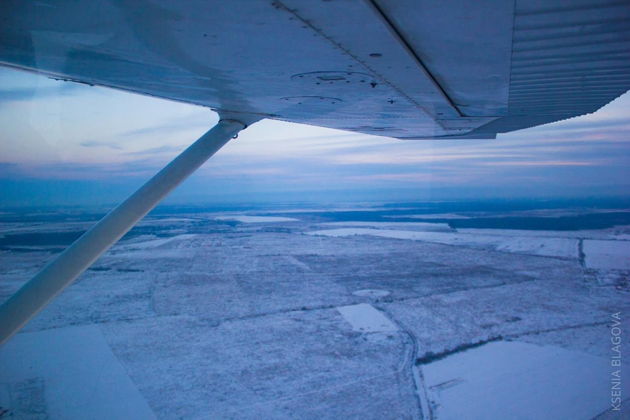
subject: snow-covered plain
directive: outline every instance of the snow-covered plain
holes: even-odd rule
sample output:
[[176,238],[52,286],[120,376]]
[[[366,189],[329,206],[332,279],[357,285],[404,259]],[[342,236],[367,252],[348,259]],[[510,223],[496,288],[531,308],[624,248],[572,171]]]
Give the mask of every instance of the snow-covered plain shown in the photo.
[[263,216],[241,215],[232,215],[228,216],[218,216],[214,217],[215,220],[236,221],[244,223],[258,223],[281,222],[286,222],[299,221],[295,218],[274,216]]
[[362,228],[340,228],[312,231],[306,233],[312,235],[319,235],[341,237],[359,235],[366,235],[397,239],[402,239],[431,242],[451,245],[481,247],[490,247],[498,251],[568,258],[578,258],[578,241],[571,238],[558,238],[523,236],[512,236],[484,234],[450,233],[441,232]]
[[[451,245],[477,247],[490,247],[498,251],[564,258],[578,259],[582,258],[586,267],[596,269],[630,270],[630,242],[622,235],[612,237],[615,239],[583,239],[579,236],[611,237],[608,233],[599,234],[591,231],[587,233],[556,231],[529,231],[490,229],[461,229],[456,232],[440,231],[439,223],[435,229],[424,229],[424,225],[432,225],[428,223],[391,223],[365,222],[361,223],[344,222],[340,223],[327,223],[322,225],[351,226],[366,226],[358,227],[319,230],[306,232],[310,235],[341,237],[360,235],[378,236],[388,238],[430,242]],[[582,241],[582,248],[580,251],[580,241]]]
[[160,247],[169,243],[179,241],[186,240],[190,240],[196,236],[193,234],[181,234],[166,238],[144,240],[140,241],[136,240],[118,247],[118,251],[125,250],[135,250],[150,249]]
[[[592,419],[610,408],[611,387],[610,376],[604,373],[611,371],[609,359],[551,346],[541,346],[519,342],[493,342],[477,348],[470,349],[422,366],[422,371],[435,417],[442,420],[478,419],[504,419],[515,418],[545,420],[561,419],[586,420]],[[622,383],[629,383],[630,371],[621,379]]]
[[[534,418],[546,409],[547,418],[570,419],[578,408],[588,418],[610,408],[610,396],[603,387],[610,378],[612,314],[622,315],[623,361],[630,359],[628,270],[592,263],[627,256],[625,248],[610,252],[610,231],[589,234],[482,230],[451,232],[422,230],[421,222],[412,231],[400,225],[349,222],[343,228],[322,230],[318,221],[294,220],[231,224],[195,213],[152,220],[109,251],[0,351],[0,406],[9,409],[14,418],[94,418],[102,414],[111,418],[245,418],[321,418],[410,419],[487,418],[509,392],[509,418]],[[8,297],[61,249],[24,244],[0,249],[0,300]],[[65,222],[48,223],[47,232],[68,232]],[[611,270],[619,281],[609,285],[597,280]],[[490,343],[464,351],[456,350],[488,339]]]
[[630,270],[630,241],[624,240],[615,241],[607,240],[585,240],[583,244],[583,250],[585,257],[585,263],[587,267],[598,269],[615,269]]
[[[419,219],[425,219],[423,220],[432,219],[466,219],[470,218],[469,216],[453,213],[432,213],[428,214],[410,215],[405,215],[406,218]],[[396,218],[400,216],[385,216],[388,218]]]
[[321,223],[325,226],[346,227],[364,227],[380,229],[398,229],[402,228],[408,230],[414,231],[418,230],[420,231],[453,232],[455,229],[450,228],[448,224],[442,223],[405,222],[378,222],[347,221],[343,222],[339,222]]
[[369,332],[392,332],[397,330],[397,327],[385,316],[371,305],[366,303],[361,303],[361,304],[338,307],[337,309],[343,317],[353,328],[356,331],[368,333]]

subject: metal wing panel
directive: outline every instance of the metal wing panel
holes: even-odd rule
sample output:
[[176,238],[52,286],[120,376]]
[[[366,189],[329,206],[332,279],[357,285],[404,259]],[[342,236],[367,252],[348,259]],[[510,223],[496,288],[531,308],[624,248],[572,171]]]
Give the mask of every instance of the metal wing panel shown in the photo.
[[[107,86],[210,107],[217,110],[258,114],[265,117],[392,136],[419,133],[442,135],[448,132],[422,108],[410,103],[402,91],[387,83],[360,63],[354,55],[336,45],[281,4],[269,1],[233,0],[229,2],[170,2],[165,0],[124,2],[101,0],[78,2],[67,0],[53,3],[9,1],[2,3],[0,61],[8,65],[34,70],[60,78]],[[351,1],[348,7],[361,3],[365,10],[369,10],[363,2]],[[368,29],[379,22],[367,20]]]
[[471,138],[522,129],[594,112],[627,91],[630,86],[630,2],[611,0],[582,0],[569,2],[562,0],[517,0],[514,27],[512,62],[510,79],[508,115],[492,122],[466,135]]
[[456,105],[464,116],[484,117],[497,117],[507,114],[514,7],[514,1],[498,0],[489,0],[472,2],[467,0],[425,0],[421,2],[414,0],[377,0],[375,1],[396,27]]
[[625,92],[629,85],[630,3],[610,0],[532,0],[467,2],[463,0],[391,0],[339,0],[335,1],[303,0],[251,0],[170,2],[166,0],[113,0],[34,2],[7,0],[0,4],[0,63],[84,83],[102,85],[205,106],[221,111],[240,112],[271,118],[401,138],[486,138],[504,132],[591,112]]

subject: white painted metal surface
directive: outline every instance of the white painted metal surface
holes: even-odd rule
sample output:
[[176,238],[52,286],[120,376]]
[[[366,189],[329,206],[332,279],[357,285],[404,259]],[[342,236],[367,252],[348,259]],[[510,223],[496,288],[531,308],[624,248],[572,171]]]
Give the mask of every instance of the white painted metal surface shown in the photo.
[[168,194],[241,130],[247,125],[235,120],[222,120],[183,152],[124,202],[112,211],[83,235],[10,298],[0,306],[0,345],[5,342],[67,286],[68,286],[102,254],[117,241]]
[[[484,0],[482,6],[478,3],[465,0],[424,0],[421,7],[417,0],[399,0],[393,1],[379,0],[374,2],[400,32],[402,36],[435,78],[463,115],[489,118],[506,115],[508,108],[508,92],[510,73],[510,58],[512,51],[513,18],[515,5],[515,1],[495,0]],[[449,121],[455,119],[445,115],[440,118]]]
[[[0,385],[13,385],[5,400],[0,393],[0,407],[11,407],[14,412],[6,418],[23,418],[81,419],[100,420],[123,419],[152,420],[157,419],[151,408],[109,346],[97,325],[84,325],[20,334],[4,346],[0,347]],[[20,406],[25,412],[19,413]]]
[[508,112],[502,117],[472,132],[469,136],[492,136],[496,134],[553,122],[593,112],[627,91],[630,86],[630,2],[615,0],[516,0],[509,91]]
[[60,78],[116,88],[206,106],[222,112],[242,112],[271,118],[407,139],[446,137],[493,138],[496,134],[592,112],[626,91],[630,85],[630,2],[614,0],[517,0],[513,1],[413,0],[250,0],[173,2],[164,0],[120,2],[110,0],[38,2],[7,0],[0,5],[0,64],[37,71]]

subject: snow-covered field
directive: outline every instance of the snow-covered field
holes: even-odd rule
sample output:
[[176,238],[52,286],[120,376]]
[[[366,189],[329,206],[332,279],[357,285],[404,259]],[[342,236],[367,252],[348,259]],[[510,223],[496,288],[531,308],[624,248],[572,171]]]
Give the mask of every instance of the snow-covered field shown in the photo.
[[[469,216],[453,213],[430,213],[432,214],[409,215],[404,216],[407,218],[426,220],[429,219],[466,219],[470,218]],[[385,216],[391,218],[395,218],[400,216]]]
[[404,229],[413,231],[417,230],[422,231],[450,232],[454,231],[448,224],[442,223],[405,222],[375,222],[348,221],[344,222],[339,222],[321,223],[325,226],[344,227],[364,227],[380,229],[404,228]]
[[[502,341],[492,343],[455,354],[447,358],[423,365],[421,369],[434,417],[443,420],[476,419],[504,419],[515,418],[545,420],[550,419],[591,419],[610,408],[611,385],[609,376],[601,374],[610,370],[609,359],[553,346],[542,346],[519,342]],[[624,384],[630,382],[630,370],[621,380]],[[567,377],[572,379],[569,387]]]
[[281,222],[287,222],[298,221],[298,219],[288,217],[268,216],[262,216],[240,215],[232,215],[228,216],[216,216],[215,219],[216,220],[236,221],[244,223],[258,223]]
[[366,235],[397,239],[402,239],[431,242],[450,245],[480,247],[490,247],[498,251],[567,258],[578,258],[578,241],[571,238],[558,238],[523,236],[512,236],[484,234],[449,233],[426,231],[361,228],[338,228],[306,232],[311,235],[319,235],[339,237],[361,235]]
[[[223,215],[225,219],[189,214],[150,220],[110,251],[0,350],[0,407],[16,418],[250,419],[285,418],[318,419],[482,419],[491,418],[590,419],[611,408],[611,361],[617,352],[623,356],[622,385],[627,399],[630,315],[626,231],[555,232],[479,229],[454,230],[440,224],[348,221],[332,224],[263,215]],[[0,249],[0,301],[9,296],[61,249],[22,243]],[[616,350],[612,342],[614,314],[621,316],[619,334],[624,340]],[[48,223],[46,233],[73,231],[64,222]],[[29,226],[6,223],[1,230],[28,234]],[[614,282],[599,282],[599,278],[614,275]]]
[[583,244],[583,251],[585,255],[585,262],[587,267],[598,269],[615,269],[630,270],[630,241],[592,240],[585,240]]
[[387,332],[392,332],[397,330],[397,327],[382,313],[369,304],[365,303],[339,307],[337,309],[343,317],[352,327],[356,331],[364,333]]
[[[344,222],[340,223],[326,223],[322,225],[349,226],[366,226],[308,231],[308,235],[342,237],[363,235],[428,242],[460,246],[479,247],[489,247],[497,251],[574,259],[583,258],[586,267],[596,269],[630,270],[630,242],[623,236],[608,240],[604,239],[581,239],[578,232],[550,231],[528,231],[489,229],[461,229],[456,232],[440,231],[440,223],[435,229],[430,226],[426,230],[424,226],[431,223],[391,223],[365,222],[361,223]],[[602,236],[611,237],[608,233],[599,235],[595,232],[590,232],[581,236]],[[580,241],[582,241],[582,248],[580,251]]]
[[166,238],[143,240],[137,241],[139,240],[131,241],[130,243],[126,243],[117,247],[117,251],[136,250],[150,249],[160,247],[169,243],[174,242],[185,240],[189,240],[195,237],[195,234],[181,234]]

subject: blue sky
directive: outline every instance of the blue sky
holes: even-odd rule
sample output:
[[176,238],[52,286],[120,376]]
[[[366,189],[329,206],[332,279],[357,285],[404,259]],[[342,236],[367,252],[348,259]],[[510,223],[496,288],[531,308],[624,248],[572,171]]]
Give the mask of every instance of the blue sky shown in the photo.
[[[255,124],[226,146],[168,199],[168,203],[191,203],[273,201],[415,201],[482,198],[550,198],[608,196],[628,196],[630,182],[630,95],[626,94],[594,114],[544,126],[501,135],[495,140],[405,141],[269,120]],[[51,80],[42,76],[0,68],[0,192],[0,206],[57,205],[108,205],[120,201],[217,121],[217,115],[204,108],[107,89]]]

